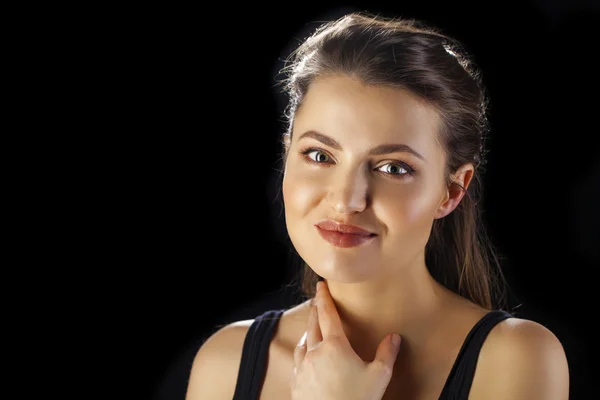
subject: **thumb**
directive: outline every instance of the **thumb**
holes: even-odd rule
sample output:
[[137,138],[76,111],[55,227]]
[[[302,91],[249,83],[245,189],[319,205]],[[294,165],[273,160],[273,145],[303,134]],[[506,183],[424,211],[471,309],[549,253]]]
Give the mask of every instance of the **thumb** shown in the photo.
[[401,337],[397,334],[392,334],[385,337],[379,345],[376,351],[375,359],[372,363],[381,365],[383,369],[389,372],[390,376],[394,366],[400,347]]

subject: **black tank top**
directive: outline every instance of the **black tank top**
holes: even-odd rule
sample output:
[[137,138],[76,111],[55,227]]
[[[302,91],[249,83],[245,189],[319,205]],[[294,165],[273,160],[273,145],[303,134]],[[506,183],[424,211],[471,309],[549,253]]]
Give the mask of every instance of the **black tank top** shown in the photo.
[[[257,317],[251,325],[245,338],[234,396],[232,400],[258,400],[265,376],[269,345],[281,316],[285,310],[270,310]],[[467,400],[473,379],[480,350],[488,334],[496,324],[513,316],[505,311],[495,310],[489,312],[478,321],[470,331],[464,341],[442,390],[439,400]]]

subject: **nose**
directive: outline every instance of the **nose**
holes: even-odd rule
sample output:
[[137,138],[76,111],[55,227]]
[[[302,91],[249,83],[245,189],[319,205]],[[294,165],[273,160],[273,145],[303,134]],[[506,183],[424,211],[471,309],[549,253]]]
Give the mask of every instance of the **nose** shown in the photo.
[[363,169],[357,169],[353,171],[342,172],[340,168],[339,173],[334,174],[327,195],[327,201],[337,214],[351,214],[363,211],[367,207],[368,199],[368,181],[366,173]]

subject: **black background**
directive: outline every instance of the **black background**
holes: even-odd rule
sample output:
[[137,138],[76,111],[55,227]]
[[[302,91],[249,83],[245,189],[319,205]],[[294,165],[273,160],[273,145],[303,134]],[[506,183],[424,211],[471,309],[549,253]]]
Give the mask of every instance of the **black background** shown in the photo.
[[596,317],[593,305],[600,256],[599,217],[600,147],[598,143],[598,82],[597,45],[598,7],[591,1],[537,1],[511,2],[368,2],[349,4],[295,2],[270,4],[169,6],[148,4],[124,14],[125,33],[116,36],[105,65],[117,74],[119,91],[112,93],[113,111],[124,117],[117,136],[110,142],[116,171],[103,198],[113,213],[110,237],[102,244],[108,261],[103,273],[111,276],[121,302],[108,330],[123,346],[115,361],[135,392],[161,399],[183,399],[193,355],[202,341],[221,324],[254,317],[266,310],[291,305],[298,294],[285,286],[295,275],[277,196],[283,97],[276,93],[276,75],[291,47],[321,20],[338,17],[345,11],[364,11],[421,19],[462,41],[480,67],[489,92],[492,129],[486,186],[485,215],[490,235],[505,258],[504,271],[519,302],[518,315],[544,324],[556,334],[565,347],[571,370],[571,399],[583,399],[591,388],[591,320]]

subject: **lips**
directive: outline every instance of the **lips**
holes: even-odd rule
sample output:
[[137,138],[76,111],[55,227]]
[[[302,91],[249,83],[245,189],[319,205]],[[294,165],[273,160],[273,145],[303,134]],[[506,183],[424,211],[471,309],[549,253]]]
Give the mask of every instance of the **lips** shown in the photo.
[[336,232],[347,234],[363,236],[371,236],[376,234],[358,226],[342,224],[329,220],[316,224],[316,226],[323,230],[327,231]]
[[337,247],[346,248],[355,247],[372,241],[377,235],[365,229],[351,225],[340,224],[333,221],[324,221],[315,225],[322,238],[329,243]]

